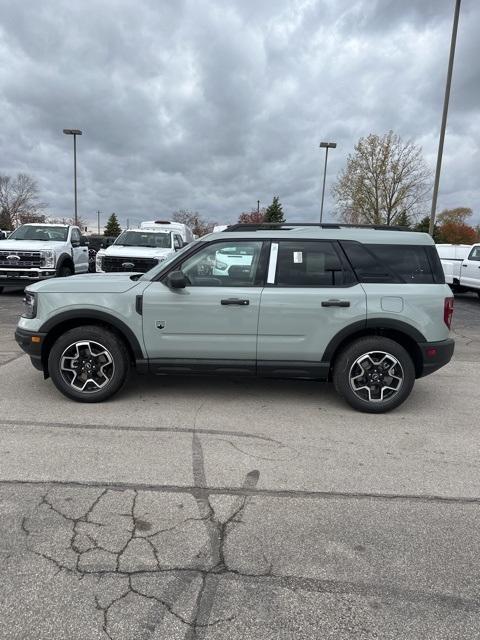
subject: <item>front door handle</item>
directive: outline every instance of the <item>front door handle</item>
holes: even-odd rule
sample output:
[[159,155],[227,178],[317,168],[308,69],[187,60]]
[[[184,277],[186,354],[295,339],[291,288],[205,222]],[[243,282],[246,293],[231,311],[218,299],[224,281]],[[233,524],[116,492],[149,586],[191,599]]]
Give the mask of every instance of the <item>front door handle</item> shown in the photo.
[[221,305],[234,305],[245,306],[249,305],[249,300],[247,299],[231,298],[227,298],[229,299],[222,299],[221,301]]
[[322,301],[321,306],[324,307],[349,307],[350,305],[350,301],[346,300],[330,299],[331,300]]

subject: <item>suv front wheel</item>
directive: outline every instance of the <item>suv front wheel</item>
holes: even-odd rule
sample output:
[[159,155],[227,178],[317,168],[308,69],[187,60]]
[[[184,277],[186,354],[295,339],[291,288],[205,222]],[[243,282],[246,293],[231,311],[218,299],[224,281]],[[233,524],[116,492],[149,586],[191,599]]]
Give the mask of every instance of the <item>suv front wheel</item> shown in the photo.
[[358,339],[341,351],[334,363],[333,379],[336,390],[354,409],[370,413],[383,413],[398,407],[409,395],[413,387],[415,379],[415,369],[411,358],[407,351],[399,344],[393,340],[379,336],[372,336]]
[[120,389],[126,378],[129,367],[129,357],[124,343],[113,333],[106,329],[96,326],[85,326],[70,330],[60,336],[54,344],[49,354],[48,361],[48,371],[56,387],[65,395],[74,400],[82,402],[100,402],[110,397]]

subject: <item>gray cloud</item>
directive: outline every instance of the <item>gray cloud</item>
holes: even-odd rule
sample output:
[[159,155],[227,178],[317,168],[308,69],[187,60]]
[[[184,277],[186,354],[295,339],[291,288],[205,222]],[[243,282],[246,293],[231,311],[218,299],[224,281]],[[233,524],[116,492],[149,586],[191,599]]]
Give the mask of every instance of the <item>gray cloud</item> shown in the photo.
[[[289,218],[314,220],[318,215],[323,157],[318,148],[320,139],[334,139],[339,147],[328,157],[330,185],[360,136],[392,130],[422,146],[433,171],[435,164],[453,11],[452,0],[363,0],[237,0],[226,3],[219,0],[186,0],[171,2],[102,0],[68,4],[58,1],[12,3],[0,0],[0,171],[12,174],[24,170],[37,178],[52,215],[69,215],[72,209],[72,141],[61,133],[63,127],[79,127],[85,132],[78,144],[80,213],[93,222],[96,209],[135,220],[168,215],[177,208],[193,208],[220,222],[235,220],[240,212],[279,195]],[[479,145],[480,123],[480,84],[478,30],[480,23],[480,5],[474,0],[463,0],[439,202],[439,207],[460,205],[471,206],[480,222]],[[326,208],[331,213],[332,203],[328,194]]]

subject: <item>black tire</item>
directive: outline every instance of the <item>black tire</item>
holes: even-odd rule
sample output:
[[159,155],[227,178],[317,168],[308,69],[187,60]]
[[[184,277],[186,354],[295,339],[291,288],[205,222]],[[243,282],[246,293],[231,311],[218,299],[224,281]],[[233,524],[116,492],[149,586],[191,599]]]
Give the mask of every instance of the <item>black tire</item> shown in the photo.
[[[415,369],[411,358],[407,351],[399,344],[393,340],[379,336],[368,336],[356,340],[341,351],[335,359],[333,373],[333,380],[336,390],[354,409],[369,413],[385,413],[397,407],[404,402],[412,390],[415,380]],[[365,359],[361,367],[357,362],[363,355]],[[381,365],[388,367],[389,363],[393,365],[384,372]],[[382,353],[388,356],[382,360]],[[389,389],[387,385],[392,385],[393,389]],[[395,375],[389,377],[390,372]],[[355,391],[354,386],[359,387]]]
[[[58,338],[51,349],[48,359],[48,371],[52,380],[59,391],[71,399],[85,403],[101,402],[109,398],[119,391],[126,379],[129,368],[129,355],[124,342],[111,331],[94,325],[89,325],[69,330]],[[67,369],[62,371],[61,366],[63,357]],[[85,383],[85,390],[79,388]],[[76,346],[81,342],[84,346]],[[85,343],[91,345],[86,348]]]
[[74,273],[72,266],[67,263],[68,264],[62,264],[58,269],[56,278],[57,277],[68,277],[73,275]]

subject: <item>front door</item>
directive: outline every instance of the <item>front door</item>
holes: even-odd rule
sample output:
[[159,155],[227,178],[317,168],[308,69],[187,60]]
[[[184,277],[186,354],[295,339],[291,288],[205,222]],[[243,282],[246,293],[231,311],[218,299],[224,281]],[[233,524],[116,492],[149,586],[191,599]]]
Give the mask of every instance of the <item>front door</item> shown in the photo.
[[258,372],[265,375],[293,375],[309,377],[323,377],[328,371],[328,366],[322,361],[327,346],[336,335],[348,326],[358,323],[359,328],[366,323],[366,295],[361,285],[357,283],[336,242],[298,239],[272,242],[267,284],[262,293],[258,338]]
[[183,271],[189,283],[184,289],[171,289],[162,281],[152,282],[144,292],[143,301],[143,319],[144,339],[149,359],[157,370],[169,371],[210,370],[215,371],[236,369],[240,372],[251,373],[255,372],[257,330],[263,279],[260,257],[262,253],[262,241],[231,240],[206,244],[174,268]]
[[81,246],[81,236],[79,230],[73,227],[71,231],[72,255],[75,269],[75,273],[83,273],[88,272],[88,247],[85,245]]

